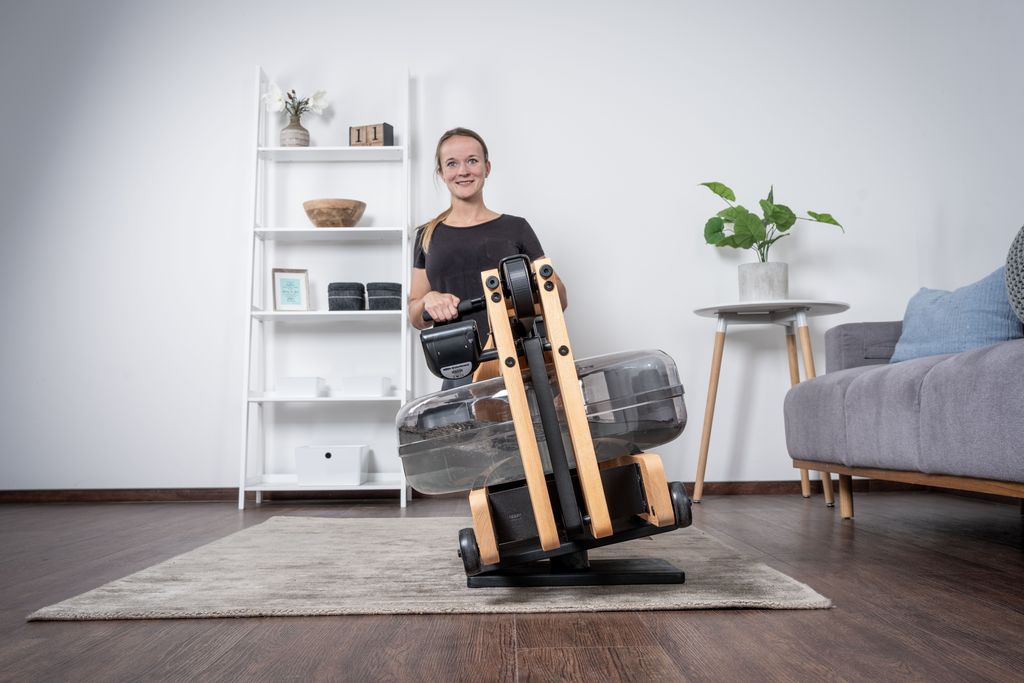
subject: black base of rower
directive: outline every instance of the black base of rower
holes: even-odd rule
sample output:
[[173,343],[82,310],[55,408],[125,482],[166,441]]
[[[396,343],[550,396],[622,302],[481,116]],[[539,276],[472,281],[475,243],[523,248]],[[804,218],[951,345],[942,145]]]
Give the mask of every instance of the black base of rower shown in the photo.
[[630,585],[649,584],[677,584],[685,582],[685,573],[663,559],[608,559],[587,561],[583,552],[583,567],[575,567],[573,563],[559,562],[560,558],[520,565],[467,577],[467,584],[469,588],[486,587],[533,587],[566,586]]

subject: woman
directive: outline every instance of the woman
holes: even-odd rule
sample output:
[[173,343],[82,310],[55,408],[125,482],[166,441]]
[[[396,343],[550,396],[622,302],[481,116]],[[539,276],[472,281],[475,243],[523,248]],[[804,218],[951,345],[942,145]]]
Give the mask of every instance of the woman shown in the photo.
[[[451,207],[417,230],[409,299],[409,314],[412,324],[419,329],[429,327],[421,316],[425,309],[434,321],[448,321],[457,317],[457,307],[460,301],[484,296],[479,272],[497,267],[503,257],[525,253],[532,261],[545,255],[540,243],[528,222],[524,218],[493,212],[484,204],[483,189],[491,168],[486,144],[478,134],[466,128],[454,128],[441,136],[435,151],[435,171],[444,181],[451,195]],[[476,321],[482,339],[486,339],[490,331],[485,310],[465,317]],[[554,278],[563,308],[567,303],[565,287],[556,274]],[[470,377],[463,380],[444,380],[443,389],[468,383]]]

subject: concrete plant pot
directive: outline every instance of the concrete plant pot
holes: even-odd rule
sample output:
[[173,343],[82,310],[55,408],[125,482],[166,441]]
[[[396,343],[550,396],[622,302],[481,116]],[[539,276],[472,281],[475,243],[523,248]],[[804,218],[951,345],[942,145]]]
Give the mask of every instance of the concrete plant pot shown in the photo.
[[744,302],[784,300],[788,298],[788,264],[775,262],[757,262],[738,265],[739,293],[739,301]]

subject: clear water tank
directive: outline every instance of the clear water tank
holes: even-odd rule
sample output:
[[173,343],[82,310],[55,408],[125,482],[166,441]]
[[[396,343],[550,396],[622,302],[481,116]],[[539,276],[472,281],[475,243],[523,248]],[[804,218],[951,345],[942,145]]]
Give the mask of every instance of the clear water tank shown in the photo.
[[[452,493],[525,479],[503,378],[499,377],[418,398],[402,407],[396,419],[399,435],[399,452],[409,484],[424,494]],[[677,438],[686,425],[684,393],[674,361],[662,351],[646,350],[610,354],[576,361],[590,429],[598,462],[651,449]],[[525,373],[526,394],[546,474],[552,472],[529,373]],[[565,448],[571,467],[575,466],[553,367],[548,367]]]

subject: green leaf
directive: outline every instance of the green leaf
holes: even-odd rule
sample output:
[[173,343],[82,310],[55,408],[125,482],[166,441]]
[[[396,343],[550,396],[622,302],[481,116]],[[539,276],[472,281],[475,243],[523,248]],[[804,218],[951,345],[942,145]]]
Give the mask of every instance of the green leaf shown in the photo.
[[769,193],[767,199],[768,202],[774,204],[773,193],[773,185],[771,185]]
[[742,214],[737,215],[734,226],[736,241],[740,244],[741,248],[750,248],[756,243],[765,240],[766,236],[765,227],[758,216],[748,211],[744,210]]
[[720,245],[725,236],[723,231],[724,229],[724,223],[722,219],[718,217],[712,217],[706,224],[704,230],[704,236],[707,243],[714,245]]
[[818,213],[811,211],[807,212],[811,219],[815,221],[839,226],[842,230],[843,227],[834,217],[827,213]]
[[703,183],[700,184],[707,187],[715,194],[727,200],[734,201],[736,198],[733,190],[721,183],[712,181]]
[[729,207],[718,212],[717,216],[721,217],[725,223],[734,223],[737,216],[748,211],[742,206],[739,206]]
[[768,223],[774,223],[771,219],[772,213],[774,206],[770,200],[763,199],[759,201],[765,221]]
[[771,222],[775,224],[779,232],[784,232],[794,225],[797,219],[795,213],[787,206],[781,204],[777,204],[772,207]]
[[746,247],[741,247],[737,240],[735,235],[729,235],[724,237],[722,241],[717,244],[717,246],[722,247],[726,246],[736,248],[748,248]]

